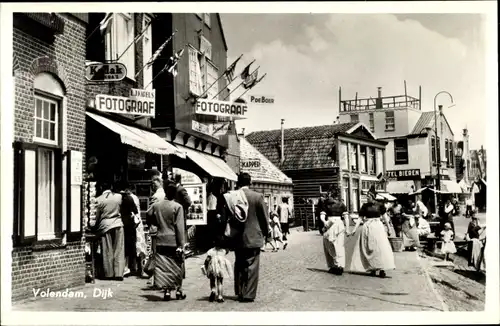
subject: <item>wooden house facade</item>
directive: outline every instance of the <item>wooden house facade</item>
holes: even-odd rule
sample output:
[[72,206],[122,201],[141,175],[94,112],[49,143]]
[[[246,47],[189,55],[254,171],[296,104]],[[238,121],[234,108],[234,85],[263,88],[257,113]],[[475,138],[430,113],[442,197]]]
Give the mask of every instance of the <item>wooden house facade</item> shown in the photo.
[[366,199],[365,193],[373,183],[378,190],[385,190],[385,186],[380,177],[385,171],[385,148],[387,142],[378,140],[363,123],[348,123],[309,127],[284,129],[284,141],[283,160],[281,156],[281,130],[261,131],[250,133],[246,138],[253,146],[292,180],[294,185],[294,203],[296,219],[307,219],[310,225],[314,225],[313,210],[313,204],[317,203],[321,192],[332,190],[340,194],[350,212],[356,213]]

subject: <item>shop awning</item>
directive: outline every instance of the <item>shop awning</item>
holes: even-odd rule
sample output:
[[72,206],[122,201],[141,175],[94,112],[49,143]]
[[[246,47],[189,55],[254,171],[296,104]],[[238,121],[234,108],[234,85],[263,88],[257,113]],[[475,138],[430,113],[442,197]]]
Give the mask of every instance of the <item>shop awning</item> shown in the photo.
[[224,178],[233,181],[237,181],[237,176],[227,164],[221,159],[204,153],[187,148],[188,147],[179,146],[179,150],[180,150],[186,153],[187,157],[200,167],[202,169],[210,175],[214,177]]
[[412,192],[413,191],[412,186],[414,186],[414,181],[408,180],[410,181],[390,181],[387,183],[387,187],[386,189],[388,193],[393,194],[408,194]]
[[379,200],[383,200],[385,199],[389,201],[395,201],[397,198],[389,194],[390,193],[380,192],[382,193],[377,193],[376,199]]
[[443,193],[462,193],[462,189],[458,183],[452,180],[441,180],[441,187],[440,192]]
[[154,133],[137,128],[129,126],[89,112],[86,112],[87,115],[99,123],[120,136],[122,143],[129,145],[147,152],[163,155],[168,155],[172,154],[184,158],[187,156],[175,146],[169,143]]
[[380,180],[375,176],[365,175],[363,175],[359,178],[363,181],[368,181],[379,182],[382,180]]

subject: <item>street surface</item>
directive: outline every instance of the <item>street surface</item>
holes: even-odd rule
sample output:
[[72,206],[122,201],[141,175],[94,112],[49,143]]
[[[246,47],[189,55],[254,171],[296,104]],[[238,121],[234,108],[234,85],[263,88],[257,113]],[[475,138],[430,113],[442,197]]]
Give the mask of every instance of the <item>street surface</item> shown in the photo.
[[[232,279],[225,280],[224,286],[226,297],[226,303],[208,303],[209,287],[208,279],[202,275],[200,268],[204,260],[205,256],[193,257],[187,260],[187,277],[184,284],[187,300],[163,302],[161,291],[151,290],[145,285],[147,280],[134,277],[126,278],[124,282],[110,281],[97,281],[77,290],[83,291],[87,298],[33,298],[12,307],[14,311],[26,310],[31,311],[222,311],[408,311],[440,311],[442,306],[432,290],[415,252],[395,253],[396,270],[387,272],[389,278],[383,279],[366,275],[358,275],[346,273],[342,276],[328,275],[322,245],[322,239],[317,232],[301,232],[293,230],[289,238],[290,243],[286,251],[262,253],[258,296],[254,303],[240,303],[235,300]],[[112,297],[105,299],[101,297],[93,298],[93,291],[104,293],[106,289],[111,289]],[[229,257],[233,262],[235,256],[230,252]]]
[[[471,219],[469,218],[465,218],[465,216],[460,215],[454,217],[455,229],[456,233],[456,239],[461,241],[464,237]],[[481,213],[475,214],[478,218],[481,225],[486,225],[486,213]]]

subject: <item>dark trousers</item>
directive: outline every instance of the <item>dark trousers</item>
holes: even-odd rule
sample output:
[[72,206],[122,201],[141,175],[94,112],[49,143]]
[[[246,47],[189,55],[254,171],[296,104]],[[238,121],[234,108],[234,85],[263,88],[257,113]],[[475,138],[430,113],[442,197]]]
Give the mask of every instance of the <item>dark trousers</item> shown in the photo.
[[235,250],[234,278],[234,285],[235,295],[239,297],[237,298],[254,300],[256,297],[258,285],[260,258],[260,248],[244,248]]
[[132,272],[137,271],[137,252],[136,245],[137,237],[135,225],[124,225],[125,245],[125,249],[126,265]]

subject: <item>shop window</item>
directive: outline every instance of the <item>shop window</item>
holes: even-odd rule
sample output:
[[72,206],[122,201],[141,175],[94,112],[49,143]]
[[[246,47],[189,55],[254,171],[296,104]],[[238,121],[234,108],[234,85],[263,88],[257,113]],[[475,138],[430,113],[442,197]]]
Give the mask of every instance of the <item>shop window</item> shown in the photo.
[[114,13],[105,34],[106,60],[111,61],[116,60],[121,56],[119,62],[124,64],[127,69],[127,77],[131,79],[135,79],[135,44],[133,44],[135,36],[135,32],[133,14],[131,13]]
[[385,114],[385,130],[388,131],[394,131],[395,129],[395,122],[394,111],[386,111]]
[[408,150],[408,141],[405,137],[404,139],[395,139],[394,142],[395,159],[395,163],[396,165],[401,164],[407,164],[409,163]]
[[375,113],[370,113],[369,116],[369,127],[371,132],[375,132],[374,114]]
[[60,237],[62,229],[62,161],[62,154],[61,119],[64,90],[56,79],[49,74],[43,73],[35,77],[34,86],[35,91],[33,112],[34,122],[33,128],[34,132],[33,143],[15,142],[14,147],[14,164],[15,168],[14,175],[14,205],[15,221],[14,238],[15,244],[37,241],[50,240]]
[[348,170],[348,148],[347,143],[343,142],[341,142],[340,147],[340,157],[339,159],[340,167],[345,170]]
[[350,158],[351,170],[354,171],[358,171],[358,148],[356,144],[350,144]]
[[[152,51],[152,27],[150,23],[152,19],[146,15],[143,15],[143,29],[148,26],[144,34],[143,41],[143,62],[144,64],[150,60],[153,54]],[[153,76],[153,70],[152,65],[144,68],[143,73],[143,86],[149,85],[147,89],[152,89],[152,83],[151,83]]]
[[367,171],[367,147],[365,146],[360,146],[360,154],[361,158],[360,165],[360,170],[361,172],[366,173]]
[[352,186],[351,207],[353,212],[357,212],[359,207],[359,180],[357,179],[352,179]]
[[353,122],[359,122],[359,115],[357,114],[351,114],[350,117],[350,121]]
[[376,172],[376,153],[375,148],[369,147],[368,150],[368,170],[370,174],[375,174]]

